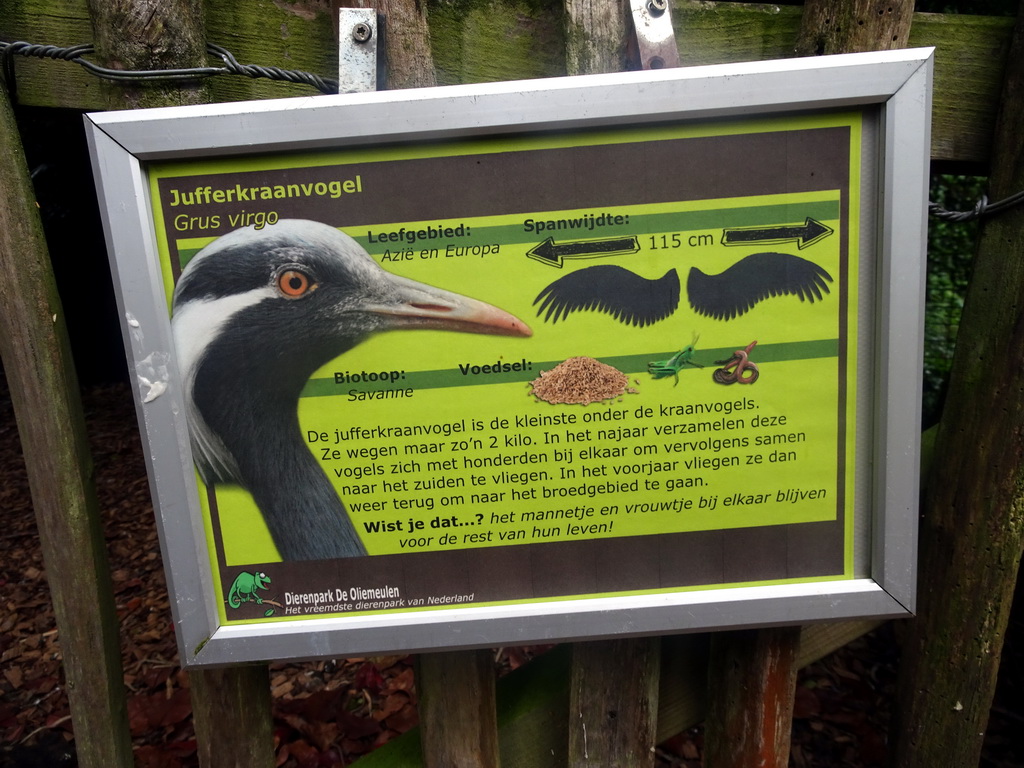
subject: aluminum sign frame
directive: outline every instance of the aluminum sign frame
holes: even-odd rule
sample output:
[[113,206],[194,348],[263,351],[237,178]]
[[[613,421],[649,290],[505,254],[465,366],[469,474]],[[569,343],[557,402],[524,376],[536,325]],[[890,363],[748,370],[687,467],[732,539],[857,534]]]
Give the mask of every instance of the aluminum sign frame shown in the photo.
[[[187,665],[222,665],[258,660],[309,658],[521,644],[601,637],[645,635],[869,617],[905,617],[915,610],[920,392],[927,188],[931,110],[932,48],[896,51],[540,80],[92,114],[86,124],[130,367],[137,379],[137,404],[182,661]],[[857,419],[865,426],[856,451],[865,543],[860,554],[866,573],[852,579],[475,606],[410,613],[384,613],[237,625],[221,622],[202,518],[158,252],[148,165],[169,160],[211,160],[285,153],[415,144],[485,137],[524,136],[849,110],[863,108],[875,128],[865,132],[862,248],[871,252],[864,333],[857,353],[869,355]]]

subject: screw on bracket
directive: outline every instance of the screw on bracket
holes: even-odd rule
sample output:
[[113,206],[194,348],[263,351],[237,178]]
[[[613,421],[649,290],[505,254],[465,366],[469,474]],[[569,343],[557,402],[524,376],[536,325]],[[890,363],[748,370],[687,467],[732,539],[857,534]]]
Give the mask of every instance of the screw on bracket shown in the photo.
[[383,47],[385,31],[382,18],[374,8],[337,7],[338,51],[339,93],[356,93],[376,90],[383,60]]
[[[352,39],[359,43],[366,43],[372,36],[372,28],[367,23],[357,23],[352,29]],[[652,0],[653,3],[656,0]]]
[[671,17],[670,0],[629,0],[633,31],[636,41],[636,47],[639,63],[643,69],[656,69],[679,66],[679,53],[675,35],[675,29]]
[[647,4],[647,8],[651,15],[656,17],[664,14],[668,6],[667,0],[648,0]]

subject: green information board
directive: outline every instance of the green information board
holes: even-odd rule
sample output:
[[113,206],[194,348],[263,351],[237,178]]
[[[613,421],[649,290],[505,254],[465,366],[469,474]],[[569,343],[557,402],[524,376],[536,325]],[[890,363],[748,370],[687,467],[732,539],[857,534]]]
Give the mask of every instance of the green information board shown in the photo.
[[[190,664],[425,648],[904,613],[912,602],[915,425],[919,324],[923,210],[896,216],[891,200],[921,201],[927,161],[926,98],[931,53],[899,52],[781,64],[764,71],[717,68],[304,101],[89,117],[140,404],[184,654]],[[773,94],[760,108],[715,107],[715,100],[761,95]],[[779,101],[788,87],[801,101]]]
[[[276,413],[221,424],[223,443],[245,439],[244,452],[269,454],[203,488],[203,511],[226,621],[270,620],[362,610],[428,610],[435,606],[769,582],[852,578],[852,468],[855,403],[861,115],[853,113],[519,138],[213,162],[155,163],[149,174],[169,306],[186,344],[210,344],[205,369],[191,384],[220,408]],[[329,286],[330,276],[308,272],[308,295],[300,300],[253,285],[211,299],[201,280],[223,281],[235,262],[264,258],[266,283],[280,262],[301,264],[325,225],[343,232],[385,272],[489,303],[522,321],[511,337],[486,326],[449,330],[396,328],[374,333],[325,363],[319,337],[337,305],[354,304],[368,286]],[[356,559],[322,541],[320,497],[305,498],[307,473],[271,475],[286,451],[308,452],[342,503],[330,513],[347,516],[362,546]],[[190,324],[190,302],[174,307],[173,288],[184,273],[204,306],[199,324]],[[281,391],[283,377],[307,362],[317,368],[296,399]],[[256,501],[266,484],[286,487],[292,505]],[[239,592],[252,573],[266,574],[266,587]],[[307,544],[281,544],[284,537],[305,526]],[[261,336],[257,322],[288,323],[289,340],[274,326]],[[298,413],[297,426],[278,419],[277,408]],[[273,250],[290,248],[298,254],[274,261]],[[219,250],[224,235],[240,245]],[[293,312],[278,320],[276,303]]]

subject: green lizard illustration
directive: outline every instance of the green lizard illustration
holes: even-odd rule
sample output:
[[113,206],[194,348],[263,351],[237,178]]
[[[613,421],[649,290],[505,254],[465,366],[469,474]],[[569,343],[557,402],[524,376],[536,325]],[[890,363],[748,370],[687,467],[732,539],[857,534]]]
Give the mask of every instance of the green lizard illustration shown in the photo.
[[264,603],[257,593],[258,589],[267,590],[271,580],[266,574],[261,572],[255,573],[241,572],[235,579],[229,591],[228,600],[229,605],[234,608],[240,607],[241,603],[254,600],[258,605]]

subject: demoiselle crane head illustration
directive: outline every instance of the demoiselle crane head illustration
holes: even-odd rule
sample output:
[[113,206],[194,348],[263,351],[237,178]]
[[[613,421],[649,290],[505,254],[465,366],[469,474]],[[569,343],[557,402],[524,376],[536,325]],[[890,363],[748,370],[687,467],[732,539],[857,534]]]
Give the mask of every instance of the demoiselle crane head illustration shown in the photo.
[[531,336],[531,330],[516,317],[487,303],[386,272],[353,238],[326,224],[303,220],[284,220],[261,229],[245,228],[224,235],[196,254],[180,275],[173,298],[172,328],[185,396],[193,458],[204,484],[237,484],[251,493],[284,560],[322,559],[363,555],[366,551],[332,485],[302,439],[297,414],[297,400],[308,378],[319,368],[379,331],[428,329],[519,337]]

